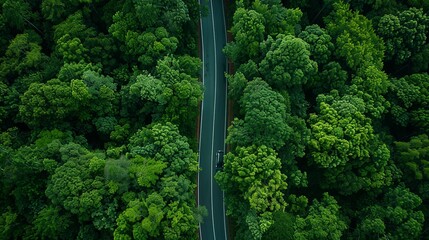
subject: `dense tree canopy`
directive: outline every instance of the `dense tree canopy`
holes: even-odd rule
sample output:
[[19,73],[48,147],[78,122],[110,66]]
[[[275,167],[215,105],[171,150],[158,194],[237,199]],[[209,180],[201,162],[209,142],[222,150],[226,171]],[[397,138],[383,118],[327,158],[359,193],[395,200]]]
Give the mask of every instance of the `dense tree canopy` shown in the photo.
[[[263,145],[258,147],[254,145],[249,147],[239,147],[232,152],[225,156],[225,160],[224,171],[217,174],[216,179],[230,198],[225,199],[228,207],[228,214],[234,216],[246,218],[246,222],[250,230],[250,235],[255,239],[260,239],[262,235],[272,223],[272,213],[284,209],[286,205],[282,191],[287,188],[286,180],[286,176],[280,172],[281,163],[274,150]],[[244,217],[240,215],[244,209],[248,212]],[[246,229],[244,225],[240,227]]]
[[282,95],[273,91],[267,83],[259,79],[254,80],[249,82],[243,92],[243,95],[240,101],[244,112],[244,119],[235,119],[229,129],[229,135],[227,141],[231,144],[237,146],[256,144],[257,145],[265,145],[272,148],[278,148],[284,145],[285,141],[289,138],[289,133],[291,130],[286,121],[287,114],[285,101]]
[[402,186],[399,186],[390,190],[384,195],[383,200],[379,203],[365,208],[358,212],[360,220],[354,232],[354,236],[358,238],[368,239],[377,236],[392,239],[419,239],[421,234],[424,217],[423,212],[416,210],[422,202],[418,195],[411,192],[406,188]]
[[313,203],[309,208],[308,213],[306,217],[299,217],[296,219],[295,228],[294,239],[300,240],[309,239],[341,239],[342,233],[347,227],[346,223],[342,218],[339,211],[340,207],[338,206],[337,201],[333,197],[326,193],[325,193],[320,203],[316,198]]
[[[231,44],[226,47],[225,51],[235,62],[240,63],[244,63],[248,59],[252,59],[259,58],[260,54],[260,42],[263,41],[265,32],[264,19],[263,15],[259,13],[254,10],[247,10],[243,8],[238,8],[234,14],[234,24],[231,31],[234,35],[235,41]],[[249,49],[246,52],[240,51],[240,49]]]
[[0,239],[196,239],[198,226],[205,212],[204,207],[197,207],[195,203],[196,175],[198,170],[195,139],[195,122],[202,97],[202,87],[198,79],[201,64],[198,58],[198,26],[200,11],[198,2],[185,0],[151,1],[70,0],[14,1],[0,1],[0,120],[2,124],[0,135],[0,206]]
[[265,51],[265,55],[260,64],[260,71],[270,85],[278,89],[286,89],[298,85],[305,84],[310,77],[317,71],[317,63],[310,59],[310,48],[309,44],[302,40],[291,35],[286,35],[278,34],[275,39],[269,37],[265,42],[261,43],[262,46]]
[[335,52],[335,56],[340,59],[344,59],[347,66],[354,71],[366,65],[372,65],[380,69],[383,67],[383,60],[385,47],[381,38],[377,36],[373,28],[371,21],[364,16],[351,10],[348,4],[346,4],[341,1],[333,4],[333,10],[330,15],[325,18],[326,26],[328,32],[334,40],[336,49]]
[[[232,41],[223,49],[235,68],[227,74],[229,100],[233,103],[233,120],[228,130],[227,142],[232,147],[225,159],[225,168],[215,176],[221,187],[225,190],[228,213],[232,218],[234,239],[425,239],[429,228],[428,160],[428,73],[429,45],[427,41],[428,18],[426,1],[368,0],[347,1],[336,0],[277,1],[243,0],[232,4],[231,25]],[[269,229],[264,229],[258,212],[245,200],[240,183],[228,184],[236,179],[244,179],[258,183],[255,178],[265,166],[253,167],[255,160],[248,163],[253,149],[265,147],[272,149],[281,162],[280,173],[286,176],[284,181],[287,186],[280,191],[286,206],[270,214]]]
[[385,40],[386,52],[386,60],[393,61],[398,64],[401,64],[408,60],[411,56],[421,51],[423,47],[426,43],[429,24],[429,17],[424,13],[422,9],[411,8],[406,10],[398,12],[398,14],[387,14],[381,17],[376,28],[378,34]]
[[[231,35],[224,49],[231,71],[226,73],[231,121],[228,131],[224,168],[216,173],[215,179],[224,191],[231,239],[243,240],[358,239],[429,239],[429,42],[429,3],[424,0],[289,0],[239,0],[225,2],[226,25]],[[202,63],[199,57],[199,21],[208,12],[195,0],[0,0],[0,207],[0,239],[198,239],[199,224],[207,214],[206,208],[196,205],[198,139],[196,128],[203,89],[199,78]]]
[[362,189],[366,189],[377,188],[391,184],[392,180],[392,169],[389,150],[386,146],[373,131],[370,120],[363,113],[365,107],[362,99],[354,96],[346,95],[340,98],[334,92],[331,96],[319,95],[318,99],[320,112],[318,115],[314,114],[310,115],[309,121],[311,126],[312,136],[309,146],[310,158],[311,162],[319,167],[327,169],[324,173],[325,177],[321,185],[330,188],[337,188],[342,194],[350,194]]
[[331,41],[331,37],[325,30],[321,28],[317,25],[311,25],[306,27],[304,31],[303,31],[297,36],[302,39],[309,44],[310,48],[311,55],[318,64],[323,64],[327,63],[330,59],[333,51],[334,50],[334,46]]

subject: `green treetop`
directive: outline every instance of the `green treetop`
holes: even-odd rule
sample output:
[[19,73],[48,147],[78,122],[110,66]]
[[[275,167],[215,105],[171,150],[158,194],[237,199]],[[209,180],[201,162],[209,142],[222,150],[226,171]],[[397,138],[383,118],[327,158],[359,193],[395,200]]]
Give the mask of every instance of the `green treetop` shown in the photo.
[[311,162],[320,168],[325,169],[324,172],[325,179],[321,184],[326,187],[338,189],[342,193],[347,195],[355,192],[361,189],[366,189],[379,188],[383,186],[391,184],[393,171],[391,165],[390,156],[390,152],[387,147],[379,138],[375,133],[371,125],[371,120],[363,114],[365,107],[363,100],[355,96],[346,95],[342,97],[338,96],[336,91],[332,91],[331,95],[319,95],[318,100],[319,113],[310,115],[309,121],[312,132],[309,146]]
[[340,213],[340,207],[334,197],[330,196],[328,193],[324,193],[322,200],[319,202],[316,198],[313,202],[309,209],[306,217],[296,217],[294,239],[299,240],[315,240],[319,239],[340,240],[342,236],[342,232],[348,228]]
[[235,146],[247,146],[253,144],[258,145],[264,145],[276,149],[284,145],[290,134],[291,129],[286,122],[286,117],[287,117],[285,100],[282,95],[273,91],[267,83],[259,79],[254,80],[249,82],[244,90],[244,94],[240,101],[244,114],[244,119],[235,119],[232,124],[232,126],[228,129],[229,133],[226,141]]
[[269,227],[272,223],[272,213],[276,211],[283,211],[286,205],[284,200],[282,191],[287,188],[286,180],[286,176],[280,172],[281,163],[274,150],[265,146],[252,146],[248,147],[237,147],[233,153],[228,153],[225,158],[224,170],[216,174],[215,178],[226,193],[226,202],[228,207],[227,214],[238,217],[239,216],[247,219],[248,229],[251,233],[252,239],[260,239],[262,235]]
[[336,50],[335,54],[337,58],[344,60],[347,66],[354,71],[366,65],[373,65],[381,70],[383,66],[384,50],[384,45],[382,39],[376,35],[371,22],[364,16],[350,10],[349,5],[341,1],[333,4],[334,9],[329,16],[325,18],[326,26],[329,35],[333,37]]
[[422,202],[419,196],[409,191],[409,189],[402,186],[398,186],[390,189],[384,196],[383,199],[379,204],[375,204],[365,208],[359,212],[359,220],[356,228],[353,233],[354,238],[365,239],[381,238],[398,240],[403,239],[420,239],[422,229],[424,220],[424,215],[418,208]]
[[396,15],[388,14],[381,17],[376,27],[377,33],[384,39],[386,48],[386,59],[397,64],[403,64],[413,55],[421,51],[427,40],[426,34],[427,35],[429,28],[429,17],[424,13],[422,9],[410,8],[410,9],[398,12]]
[[321,28],[317,25],[311,25],[306,27],[304,31],[303,31],[297,36],[302,39],[310,45],[310,51],[313,59],[319,64],[325,64],[331,59],[331,55],[334,50],[334,46],[331,41],[331,37],[326,31],[326,30]]
[[299,85],[305,84],[311,76],[317,72],[317,63],[310,59],[310,45],[303,40],[290,35],[278,34],[274,40],[270,35],[268,39],[261,44],[265,54],[263,60],[261,61],[259,70],[269,84],[276,89],[283,90]]
[[265,29],[264,23],[265,21],[263,15],[259,13],[254,10],[250,10],[243,8],[239,8],[234,12],[233,23],[233,27],[230,29],[234,37],[234,41],[226,46],[224,50],[227,56],[235,63],[239,65],[245,62],[250,59],[259,59],[261,54],[260,51],[260,42],[264,41]]

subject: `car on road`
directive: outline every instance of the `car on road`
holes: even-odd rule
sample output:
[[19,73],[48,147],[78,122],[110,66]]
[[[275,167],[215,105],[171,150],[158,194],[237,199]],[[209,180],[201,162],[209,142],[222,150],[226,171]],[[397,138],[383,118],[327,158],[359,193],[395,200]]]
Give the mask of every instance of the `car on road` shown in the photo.
[[224,158],[224,152],[222,150],[218,150],[216,153],[216,170],[221,170],[223,169],[224,161],[223,162]]

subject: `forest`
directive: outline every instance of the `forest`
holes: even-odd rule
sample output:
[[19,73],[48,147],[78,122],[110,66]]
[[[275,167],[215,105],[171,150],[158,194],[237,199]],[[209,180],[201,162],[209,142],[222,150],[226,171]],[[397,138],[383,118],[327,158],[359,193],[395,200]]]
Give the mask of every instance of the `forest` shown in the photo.
[[[227,16],[231,40],[223,49],[235,71],[227,73],[228,95],[234,118],[229,127],[226,140],[230,151],[225,156],[224,169],[216,174],[215,179],[224,191],[231,239],[243,240],[390,239],[398,240],[429,239],[429,30],[429,1],[423,0],[238,0],[229,2]],[[199,18],[207,12],[194,0],[0,0],[0,239],[198,239],[199,224],[207,214],[205,206],[198,207],[195,198],[198,170],[198,139],[196,129],[203,89],[200,77],[201,61],[199,55]]]
[[202,85],[199,79],[198,30],[200,7],[196,0],[109,0],[0,0],[0,207],[0,239],[197,239],[198,225],[206,210],[195,205],[196,176],[198,169],[195,123],[199,110],[198,105],[202,98]]
[[227,211],[232,223],[232,232],[237,240],[259,239],[276,240],[363,239],[405,240],[429,238],[429,77],[428,73],[429,53],[428,31],[429,27],[429,2],[422,0],[289,0],[243,0],[234,2],[229,9],[229,29],[232,39],[223,50],[235,70],[227,74],[229,100],[233,103],[234,118],[228,130],[227,141],[231,151],[225,155],[224,170],[214,177],[225,192]]

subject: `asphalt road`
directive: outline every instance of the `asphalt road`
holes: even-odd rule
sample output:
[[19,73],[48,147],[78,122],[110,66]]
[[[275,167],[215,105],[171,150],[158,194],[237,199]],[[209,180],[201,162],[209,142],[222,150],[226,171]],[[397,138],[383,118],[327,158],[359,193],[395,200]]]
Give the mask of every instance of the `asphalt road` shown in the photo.
[[201,112],[199,156],[199,162],[201,170],[198,176],[198,204],[206,207],[208,211],[208,217],[204,218],[204,222],[200,226],[200,239],[205,240],[218,240],[227,239],[225,209],[222,192],[214,179],[216,171],[216,152],[221,149],[225,152],[226,118],[226,80],[224,76],[226,69],[226,58],[221,50],[226,45],[226,34],[225,21],[223,7],[223,0],[199,0],[201,5],[205,6],[208,10],[208,15],[201,17],[201,41],[203,66],[202,73],[202,77],[204,85],[204,95]]

